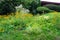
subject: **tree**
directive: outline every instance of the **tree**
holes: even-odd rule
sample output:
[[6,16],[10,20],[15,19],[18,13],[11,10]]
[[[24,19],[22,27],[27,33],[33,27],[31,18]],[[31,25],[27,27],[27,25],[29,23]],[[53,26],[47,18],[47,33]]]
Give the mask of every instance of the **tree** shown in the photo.
[[[36,13],[36,9],[39,5],[40,7],[40,0],[3,0],[0,4],[0,13],[4,14],[8,13],[15,12],[16,8],[15,10],[15,6],[19,6],[21,3],[23,6],[23,7],[30,10],[30,12],[35,13]],[[32,8],[32,9],[31,10],[31,8]]]
[[[32,14],[36,14],[37,12],[36,13],[36,8],[40,6],[40,0],[22,0],[21,3],[25,9],[26,8],[29,9]],[[22,3],[22,1],[23,1],[23,2]]]
[[11,1],[4,0],[6,1],[2,1],[0,4],[0,15],[6,15],[8,12],[9,14],[16,11],[15,7],[11,2]]

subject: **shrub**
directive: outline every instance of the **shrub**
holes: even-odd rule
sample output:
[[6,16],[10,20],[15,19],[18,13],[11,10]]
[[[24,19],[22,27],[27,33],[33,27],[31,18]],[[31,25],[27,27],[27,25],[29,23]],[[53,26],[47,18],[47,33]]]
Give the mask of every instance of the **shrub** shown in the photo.
[[15,6],[9,1],[2,1],[0,4],[0,15],[6,15],[8,12],[9,14],[16,11]]
[[24,8],[29,9],[32,14],[36,14],[37,13],[36,10],[37,7],[40,6],[40,0],[25,0],[22,2],[20,3],[22,4]]
[[53,11],[49,9],[50,8],[44,7],[37,7],[37,12],[41,14],[43,13],[47,13]]
[[46,4],[48,5],[43,5],[46,7],[52,10],[60,12],[60,6],[58,5],[50,4]]
[[30,5],[29,9],[30,11],[33,15],[37,14],[36,9],[38,6],[38,5],[34,0]]

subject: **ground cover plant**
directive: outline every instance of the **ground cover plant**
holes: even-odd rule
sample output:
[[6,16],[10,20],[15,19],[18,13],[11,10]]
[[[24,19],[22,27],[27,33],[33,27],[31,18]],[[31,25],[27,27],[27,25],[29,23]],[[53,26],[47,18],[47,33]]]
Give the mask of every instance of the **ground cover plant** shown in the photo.
[[[44,6],[45,7],[41,6],[40,5],[40,0],[19,0],[21,1],[17,0],[13,0],[9,1],[11,0],[5,0],[7,1],[3,0],[0,4],[0,14],[3,14],[1,15],[0,16],[0,40],[60,40],[60,12],[56,12],[56,10],[52,10]],[[56,6],[52,6],[51,8],[56,9],[54,8],[52,8]],[[20,4],[24,6],[19,6],[17,5],[21,5]],[[59,7],[55,7],[57,8]]]
[[34,16],[31,14],[26,13],[26,14],[19,12],[21,13],[17,12],[16,13],[15,17],[12,13],[12,15],[5,16],[7,15],[1,16],[0,14],[0,40],[59,40],[60,38],[60,13],[56,12],[52,12],[47,14],[41,15],[37,14],[39,15]]

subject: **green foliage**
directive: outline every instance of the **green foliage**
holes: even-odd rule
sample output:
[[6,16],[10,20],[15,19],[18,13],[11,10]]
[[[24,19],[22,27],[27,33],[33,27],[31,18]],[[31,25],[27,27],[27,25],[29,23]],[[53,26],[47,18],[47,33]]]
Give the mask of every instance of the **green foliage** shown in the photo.
[[[55,13],[54,11],[53,13],[44,14],[44,15],[36,15],[36,16],[32,16],[32,17],[25,17],[25,16],[30,16],[25,14],[25,16],[24,15],[23,13],[22,15],[21,14],[18,14],[18,16],[15,15],[15,16],[9,16],[8,18],[6,17],[5,18],[0,16],[0,40],[55,40],[55,39],[60,39],[60,25],[59,24],[60,24],[60,13]],[[23,17],[21,18],[21,17]],[[21,15],[21,16],[20,15]],[[23,16],[22,16],[23,15]],[[16,16],[16,17],[15,16]]]
[[32,14],[36,14],[37,13],[36,10],[37,7],[40,6],[40,0],[21,0],[21,5],[22,3],[23,7],[29,9]]
[[[39,4],[41,3],[39,1],[41,0],[24,0],[22,4],[23,4],[24,7],[29,9],[32,5],[32,7],[35,6],[41,6]],[[35,3],[35,4],[34,5],[34,3]]]
[[22,7],[29,9],[31,13],[36,14],[37,13],[36,10],[37,7],[40,6],[40,0],[5,0],[1,2],[0,5],[0,12],[1,14],[5,14],[17,11],[15,10],[15,6],[19,6],[21,4],[24,6]]
[[52,10],[60,12],[60,6],[58,5],[51,4],[48,4],[44,6]]
[[[14,6],[19,6],[21,4],[21,0],[11,0],[11,2]],[[9,1],[10,1],[10,0],[9,0]]]
[[16,11],[15,6],[9,1],[2,1],[0,4],[0,15],[6,15],[8,12],[9,14]]
[[53,11],[46,7],[37,7],[37,12],[41,14],[44,13],[48,13]]

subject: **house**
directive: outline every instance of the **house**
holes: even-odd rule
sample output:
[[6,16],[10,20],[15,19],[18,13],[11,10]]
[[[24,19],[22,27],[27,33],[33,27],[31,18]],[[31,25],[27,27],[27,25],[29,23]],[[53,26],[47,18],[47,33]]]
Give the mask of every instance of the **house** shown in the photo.
[[60,5],[60,0],[41,0],[41,5],[51,4]]

